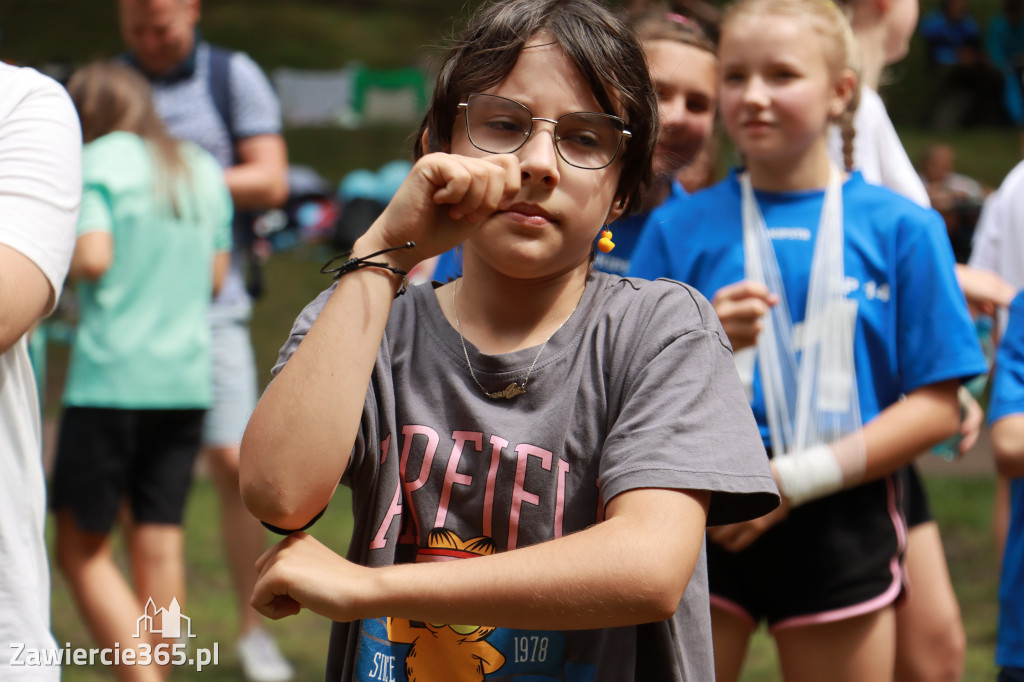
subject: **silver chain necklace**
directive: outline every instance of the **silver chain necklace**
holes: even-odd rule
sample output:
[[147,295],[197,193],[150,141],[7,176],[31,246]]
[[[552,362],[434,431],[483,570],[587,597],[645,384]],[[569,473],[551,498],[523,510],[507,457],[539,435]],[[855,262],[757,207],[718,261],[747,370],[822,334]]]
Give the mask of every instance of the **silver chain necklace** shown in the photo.
[[474,381],[487,397],[495,400],[500,398],[511,399],[525,393],[529,377],[549,341],[564,325],[571,318],[579,304],[579,302],[554,332],[546,338],[525,375],[521,385],[513,381],[501,391],[490,392],[479,382],[470,361],[465,340],[461,331],[461,326],[457,310],[456,295],[458,284],[461,278],[455,280],[452,299],[453,309],[457,329],[469,372]]

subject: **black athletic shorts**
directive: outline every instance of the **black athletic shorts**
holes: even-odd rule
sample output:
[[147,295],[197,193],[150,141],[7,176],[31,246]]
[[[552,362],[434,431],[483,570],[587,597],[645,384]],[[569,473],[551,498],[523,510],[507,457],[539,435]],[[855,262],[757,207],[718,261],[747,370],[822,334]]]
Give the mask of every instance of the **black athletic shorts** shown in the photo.
[[194,463],[199,450],[204,409],[125,409],[82,407],[68,407],[62,416],[50,497],[50,507],[55,510],[69,508],[79,529],[85,532],[109,533],[115,524],[122,501],[128,500],[134,522],[181,525],[186,498],[191,484]]
[[915,465],[911,464],[898,472],[903,486],[904,494],[904,513],[908,527],[914,527],[934,520],[922,481]]
[[996,682],[1024,682],[1024,668],[1014,667],[1003,667],[1000,671]]
[[750,621],[753,626],[765,620],[771,629],[831,622],[866,614],[892,604],[904,593],[902,558],[907,538],[898,476],[894,475],[815,500],[791,510],[789,515],[740,552],[728,552],[709,540],[706,547],[711,604]]

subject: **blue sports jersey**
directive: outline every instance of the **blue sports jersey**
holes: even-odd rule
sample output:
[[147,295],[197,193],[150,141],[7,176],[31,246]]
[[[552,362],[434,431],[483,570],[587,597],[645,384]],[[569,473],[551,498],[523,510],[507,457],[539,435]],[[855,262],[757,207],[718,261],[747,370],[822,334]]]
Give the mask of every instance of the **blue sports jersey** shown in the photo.
[[1024,290],[1017,293],[1010,306],[1006,329],[998,349],[988,415],[989,422],[993,423],[1006,416],[1016,413],[1024,413]]
[[[671,185],[671,194],[665,203],[651,212],[644,212],[619,218],[611,226],[615,247],[611,253],[605,253],[596,249],[597,238],[595,240],[595,254],[594,269],[623,277],[629,271],[631,256],[638,242],[648,218],[667,205],[676,203],[690,196],[679,182],[673,181]],[[452,280],[462,275],[461,249],[458,247],[440,255],[431,278],[436,281],[443,282]]]
[[[849,298],[858,301],[854,353],[862,420],[866,423],[902,395],[924,386],[951,379],[962,379],[986,372],[986,364],[962,294],[955,279],[954,260],[941,217],[932,210],[922,208],[887,189],[866,183],[857,172],[843,186],[845,272]],[[740,186],[735,171],[721,183],[666,208],[649,224],[633,254],[629,275],[646,278],[665,277],[689,283],[710,299],[722,287],[745,279]],[[804,320],[813,248],[824,197],[824,190],[775,193],[755,192],[775,249],[794,325]],[[770,443],[759,374],[755,368],[751,385],[752,407],[766,445]]]
[[[1010,525],[1007,537],[999,588],[999,616],[996,661],[999,666],[1024,667],[1024,480],[1012,478]],[[1014,298],[1010,307],[1008,324],[997,354],[996,369],[990,401],[989,420],[993,423],[1004,417],[1014,414],[1024,413],[1024,290]]]

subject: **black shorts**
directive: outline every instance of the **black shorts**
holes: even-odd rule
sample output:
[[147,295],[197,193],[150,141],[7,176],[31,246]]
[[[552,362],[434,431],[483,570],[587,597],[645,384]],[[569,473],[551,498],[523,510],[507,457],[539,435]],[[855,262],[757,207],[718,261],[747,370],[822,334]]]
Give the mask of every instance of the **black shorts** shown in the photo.
[[125,409],[82,407],[68,407],[62,416],[50,497],[50,507],[55,510],[69,508],[79,529],[85,532],[109,533],[115,524],[121,502],[128,499],[134,522],[180,525],[196,459],[200,445],[204,409]]
[[904,513],[908,527],[912,527],[933,521],[934,519],[920,475],[915,466],[911,464],[898,472],[903,486]]
[[709,540],[707,544],[708,574],[712,605],[750,621],[753,626],[764,620],[771,629],[831,622],[870,613],[895,602],[904,593],[902,559],[906,538],[898,477],[894,475],[821,498],[791,510],[787,518],[770,529],[741,552],[728,552]]
[[997,682],[1024,682],[1024,668],[1014,667],[1005,667],[1000,670],[997,680]]

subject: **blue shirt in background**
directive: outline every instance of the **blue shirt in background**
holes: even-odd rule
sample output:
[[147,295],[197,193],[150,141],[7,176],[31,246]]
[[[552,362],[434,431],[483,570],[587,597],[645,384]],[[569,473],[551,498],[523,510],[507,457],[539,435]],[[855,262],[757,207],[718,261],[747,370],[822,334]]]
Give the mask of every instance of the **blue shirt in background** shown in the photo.
[[[962,293],[955,279],[953,255],[941,216],[886,189],[866,183],[859,172],[852,175],[843,185],[844,265],[849,298],[858,302],[854,349],[862,419],[866,423],[902,395],[927,385],[951,379],[964,379],[987,371],[987,366]],[[649,279],[664,277],[691,284],[710,300],[721,287],[745,280],[740,187],[735,170],[726,180],[679,203],[666,206],[644,232],[634,251],[629,275]],[[755,192],[777,256],[793,323],[802,322],[805,314],[812,253],[825,192],[821,190],[775,193]],[[753,369],[748,378],[753,410],[766,445],[770,444],[759,372]]]

